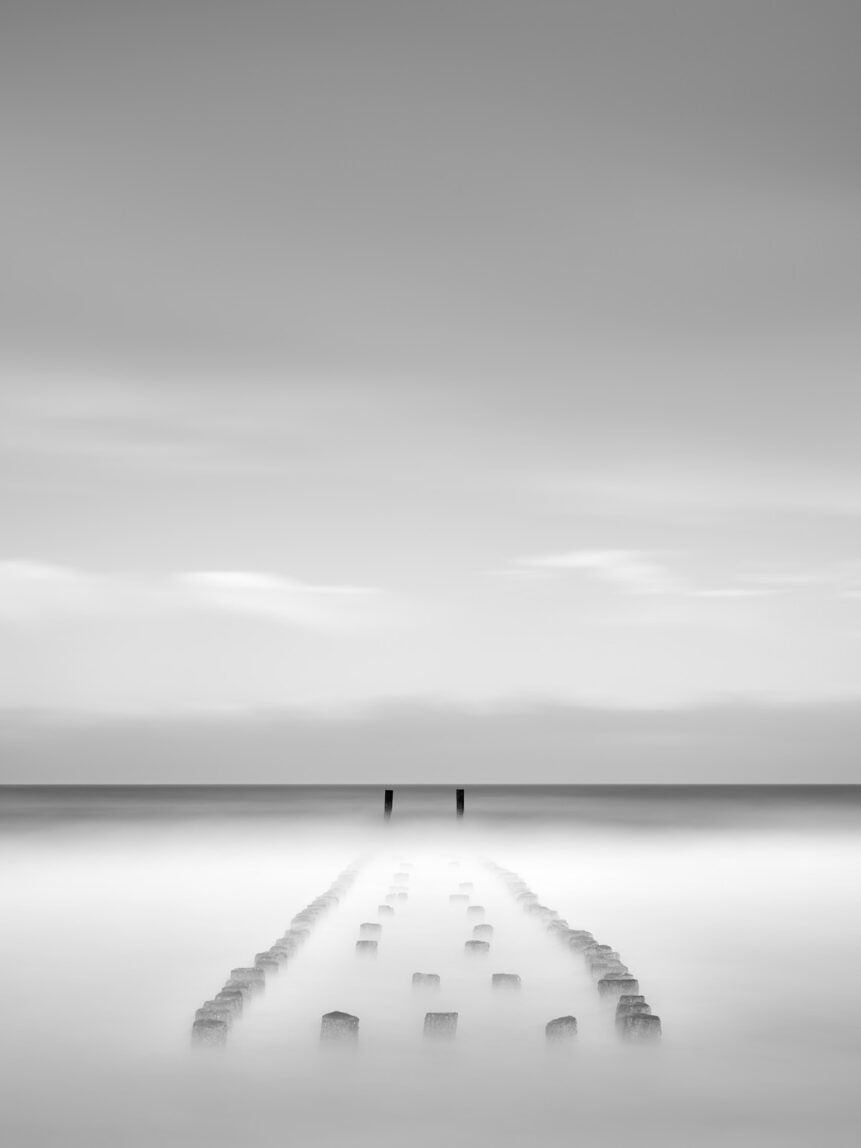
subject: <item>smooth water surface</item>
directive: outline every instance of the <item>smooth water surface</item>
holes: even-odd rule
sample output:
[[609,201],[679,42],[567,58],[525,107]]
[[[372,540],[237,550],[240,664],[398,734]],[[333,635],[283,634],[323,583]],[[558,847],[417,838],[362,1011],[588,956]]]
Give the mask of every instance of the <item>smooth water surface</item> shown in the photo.
[[[582,1136],[595,1145],[855,1145],[859,1119],[861,920],[861,789],[593,788],[467,790],[467,817],[455,821],[453,790],[397,790],[392,821],[383,823],[381,789],[6,789],[0,819],[0,975],[5,988],[0,1044],[4,1067],[0,1143],[65,1148],[260,1145],[568,1144]],[[520,873],[548,907],[619,951],[664,1025],[659,1047],[623,1047],[581,961],[524,913],[484,863],[488,859]],[[355,883],[298,954],[249,1005],[223,1049],[191,1049],[190,1028],[195,1009],[218,990],[232,967],[248,964],[287,928],[292,917],[356,860],[362,863]],[[468,960],[462,950],[473,924],[448,898],[464,880],[495,930],[490,957]],[[337,1008],[360,1016],[359,1043],[353,1051],[320,1047],[320,1016]],[[429,1046],[421,1034],[426,1010],[459,1011],[455,1043]],[[569,1013],[579,1018],[576,1048],[553,1051],[544,1044],[545,1021]],[[376,915],[403,860],[411,861],[409,896],[388,919]],[[362,921],[384,922],[377,960],[358,959],[353,948]],[[439,994],[416,993],[409,982],[414,970],[441,974]],[[508,995],[490,990],[490,974],[518,972],[523,989]]]

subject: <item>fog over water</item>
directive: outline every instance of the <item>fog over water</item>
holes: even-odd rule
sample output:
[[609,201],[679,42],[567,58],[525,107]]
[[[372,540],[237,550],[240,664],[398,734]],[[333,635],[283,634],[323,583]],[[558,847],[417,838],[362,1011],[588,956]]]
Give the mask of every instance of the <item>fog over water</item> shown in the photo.
[[[850,1145],[861,1109],[857,1095],[860,931],[857,909],[861,866],[861,790],[467,790],[467,817],[457,822],[451,790],[396,790],[394,818],[383,824],[381,791],[370,790],[76,791],[6,789],[3,802],[0,977],[8,987],[0,1036],[7,1093],[0,1114],[0,1141],[17,1146],[275,1145],[295,1140],[313,1144],[565,1143],[582,1134],[596,1144]],[[660,1045],[628,1046],[616,1041],[612,1006],[601,1001],[583,961],[526,914],[485,860],[518,872],[544,903],[620,953],[664,1027]],[[191,1048],[194,1011],[289,927],[292,918],[357,860],[357,880],[293,958],[245,1007],[224,1048]],[[474,923],[448,895],[468,880],[494,931],[489,956],[469,959],[462,952]],[[320,1046],[320,1017],[337,1009],[361,1018],[356,1049]],[[425,1011],[458,1011],[456,1041],[429,1045],[421,1036]],[[571,1013],[580,1027],[573,1047],[554,1049],[544,1043],[545,1022]],[[377,916],[403,860],[411,862],[408,896],[389,917]],[[362,922],[383,922],[377,959],[356,958],[354,945]],[[493,992],[493,972],[519,973],[521,992]],[[415,971],[439,973],[440,991],[411,989]]]

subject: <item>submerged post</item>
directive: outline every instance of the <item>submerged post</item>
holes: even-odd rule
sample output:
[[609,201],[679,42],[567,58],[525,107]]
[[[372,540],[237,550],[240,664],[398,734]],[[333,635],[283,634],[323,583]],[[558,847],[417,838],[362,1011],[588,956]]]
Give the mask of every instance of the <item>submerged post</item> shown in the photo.
[[465,792],[463,788],[458,788],[456,791],[456,813],[458,817],[462,817],[464,814],[464,794]]
[[391,817],[393,805],[393,789],[384,789],[384,817],[387,818]]
[[321,1040],[325,1041],[354,1043],[358,1040],[359,1017],[340,1011],[334,1011],[321,1016]]

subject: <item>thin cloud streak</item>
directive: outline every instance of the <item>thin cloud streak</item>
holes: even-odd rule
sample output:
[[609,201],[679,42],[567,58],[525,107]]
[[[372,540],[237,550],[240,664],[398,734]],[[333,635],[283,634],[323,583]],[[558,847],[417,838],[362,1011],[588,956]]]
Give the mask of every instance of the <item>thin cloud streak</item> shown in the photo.
[[275,575],[248,571],[192,572],[178,575],[171,581],[196,608],[257,616],[290,625],[326,629],[343,629],[365,624],[372,620],[364,611],[366,604],[379,599],[381,591],[371,587],[312,585]]
[[667,564],[646,551],[627,549],[608,550],[582,550],[547,555],[518,558],[505,573],[515,578],[532,576],[559,577],[571,572],[584,574],[593,579],[607,584],[625,594],[649,596],[699,598],[745,598],[767,596],[773,592],[771,588],[736,585],[721,587],[701,587],[692,584]]
[[381,623],[383,616],[381,605],[386,593],[377,588],[346,585],[316,585],[266,572],[248,571],[195,571],[170,574],[98,573],[28,560],[0,561],[0,622],[32,625],[67,619],[146,615],[155,613],[200,611],[254,616],[283,625],[322,630],[344,630]]
[[519,559],[517,564],[528,569],[551,572],[579,571],[616,586],[626,592],[644,594],[668,594],[681,592],[681,586],[673,572],[647,554],[641,551],[620,549],[616,550],[585,550]]

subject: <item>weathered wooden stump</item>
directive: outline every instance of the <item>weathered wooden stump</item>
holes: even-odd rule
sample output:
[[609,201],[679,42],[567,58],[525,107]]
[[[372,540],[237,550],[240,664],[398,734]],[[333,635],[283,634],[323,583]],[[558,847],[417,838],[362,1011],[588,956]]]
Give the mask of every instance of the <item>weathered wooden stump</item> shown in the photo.
[[223,987],[222,992],[227,991],[240,992],[245,1003],[249,1000],[254,990],[252,986],[247,982],[228,979]]
[[361,939],[379,939],[382,934],[382,925],[378,923],[362,922],[359,928],[359,935]]
[[623,1016],[620,1021],[619,1028],[619,1033],[622,1039],[630,1043],[651,1042],[660,1040],[662,1034],[660,1017],[651,1014],[637,1013]]
[[591,974],[595,983],[611,978],[630,975],[629,967],[619,963],[613,963],[607,964],[600,968],[592,969]]
[[474,882],[461,882],[458,887],[461,892],[472,892],[474,889]]
[[525,907],[527,913],[538,917],[545,920],[558,916],[558,912],[538,902],[528,902]]
[[359,1021],[358,1017],[342,1011],[334,1011],[321,1016],[321,1040],[329,1042],[354,1043],[358,1040]]
[[471,905],[467,907],[466,912],[467,917],[474,920],[481,920],[485,914],[485,908],[481,905]]
[[611,975],[600,979],[597,985],[599,993],[602,997],[606,997],[639,991],[639,984],[635,977],[628,975],[617,976]]
[[569,1015],[553,1019],[545,1025],[546,1038],[548,1042],[565,1042],[577,1037],[577,1019],[573,1016]]
[[609,945],[599,944],[594,942],[585,946],[582,950],[584,957],[588,960],[594,958],[600,958],[613,951]]
[[315,898],[305,909],[315,913],[325,913],[336,907],[339,903],[339,898],[331,893],[325,893]]
[[449,895],[449,902],[453,904],[465,904],[469,902],[469,895],[465,893],[455,893]]
[[478,924],[473,927],[473,937],[479,939],[490,940],[493,936],[493,926],[489,924]]
[[358,940],[355,947],[357,956],[370,957],[376,957],[378,952],[378,942],[375,940]]
[[264,970],[254,967],[243,967],[230,970],[230,980],[234,982],[243,983],[248,985],[252,991],[262,991],[265,986],[265,974]]
[[309,933],[323,913],[322,909],[308,909],[306,908],[292,918],[291,922],[291,926],[298,927],[304,927]]
[[234,1012],[231,1006],[226,1002],[206,1001],[204,1005],[196,1010],[194,1020],[206,1020],[210,1019],[224,1021],[230,1027],[236,1014]]
[[598,980],[605,976],[616,975],[624,975],[630,972],[629,968],[617,959],[602,959],[591,959],[588,963],[589,969],[594,979]]
[[242,1014],[246,995],[238,989],[224,988],[217,993],[213,999],[217,1002],[227,1004],[237,1016]]
[[439,989],[441,982],[438,974],[416,972],[412,974],[412,983],[413,987],[430,988]]
[[510,973],[493,973],[491,979],[492,988],[496,989],[519,990],[521,987],[521,979],[519,975]]
[[623,1006],[618,1006],[616,1011],[615,1022],[617,1030],[621,1031],[624,1027],[624,1021],[626,1017],[634,1015],[650,1015],[652,1011],[650,1006],[644,1002],[638,1002],[634,1003],[628,1003]]
[[458,1018],[458,1012],[436,1013],[430,1012],[425,1015],[424,1024],[424,1036],[428,1038],[441,1039],[453,1039],[456,1034]]
[[192,1026],[192,1042],[198,1045],[219,1046],[224,1045],[227,1039],[229,1028],[228,1024],[225,1020],[212,1018],[195,1019]]
[[482,940],[469,940],[464,944],[465,954],[469,956],[484,956],[488,954],[490,950],[490,946],[489,942]]
[[393,905],[386,904],[382,904],[378,906],[378,914],[388,916],[394,914],[394,909]]
[[572,930],[568,935],[568,942],[569,948],[573,951],[582,952],[595,943],[592,934]]

